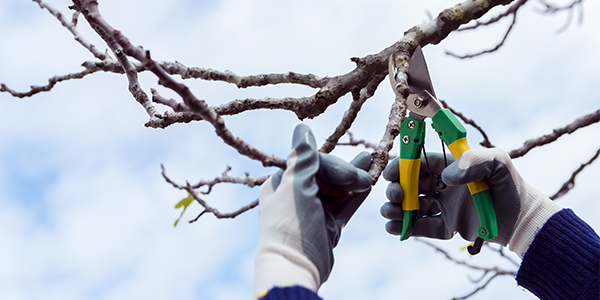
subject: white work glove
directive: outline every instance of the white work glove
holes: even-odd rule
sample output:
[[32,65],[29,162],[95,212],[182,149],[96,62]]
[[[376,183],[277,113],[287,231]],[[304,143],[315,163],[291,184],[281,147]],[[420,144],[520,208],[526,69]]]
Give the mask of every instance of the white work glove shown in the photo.
[[[349,163],[331,155],[318,153],[314,136],[308,126],[301,124],[295,128],[292,141],[292,150],[287,159],[287,169],[274,174],[262,185],[259,198],[260,212],[259,238],[255,262],[254,295],[256,297],[274,287],[303,286],[316,292],[322,283],[326,281],[333,266],[333,249],[339,241],[341,230],[365,199],[371,189],[372,177],[365,171],[371,164],[370,154],[363,152]],[[350,197],[340,204],[329,196],[322,196],[320,200],[317,178],[323,183],[352,193]]]
[[[468,150],[457,160],[444,169],[444,160],[442,155],[432,153],[428,155],[431,174],[440,175],[447,187],[443,188],[438,187],[436,178],[430,175],[424,159],[422,159],[421,174],[419,181],[420,218],[417,222],[413,236],[421,236],[440,239],[451,239],[457,231],[465,240],[474,241],[477,237],[477,231],[479,220],[475,206],[466,184],[470,182],[486,179],[489,185],[498,224],[498,236],[488,241],[505,246],[509,243],[509,249],[522,257],[538,232],[550,217],[562,208],[524,181],[517,171],[507,153],[500,149]],[[403,197],[402,190],[398,182],[398,162],[394,159],[383,172],[384,179],[391,181],[385,194],[391,200],[381,207],[381,214],[392,221],[386,223],[386,229],[390,234],[399,235],[402,229],[402,215],[401,202]],[[450,157],[447,162],[453,162]]]

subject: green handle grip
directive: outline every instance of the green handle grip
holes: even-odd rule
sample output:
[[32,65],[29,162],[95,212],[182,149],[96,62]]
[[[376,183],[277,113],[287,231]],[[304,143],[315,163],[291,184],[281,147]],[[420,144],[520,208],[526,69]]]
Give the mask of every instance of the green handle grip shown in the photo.
[[404,193],[402,202],[403,218],[403,226],[400,240],[406,240],[413,232],[418,218],[419,206],[418,189],[420,169],[421,162],[420,158],[425,136],[425,122],[407,116],[401,124],[400,131],[401,140],[400,145],[399,172],[399,181]]
[[[466,130],[450,110],[446,109],[440,109],[432,118],[433,123],[432,125],[440,137],[448,147],[454,158],[458,159],[462,154],[470,149],[466,140]],[[498,232],[496,216],[489,187],[486,181],[478,181],[467,184],[473,199],[479,216],[480,224],[478,231],[479,237],[483,239],[490,239],[497,236]]]
[[496,216],[495,211],[493,205],[491,194],[489,189],[472,195],[479,217],[480,222],[480,226],[478,229],[478,236],[483,239],[490,239],[498,236],[498,232]]

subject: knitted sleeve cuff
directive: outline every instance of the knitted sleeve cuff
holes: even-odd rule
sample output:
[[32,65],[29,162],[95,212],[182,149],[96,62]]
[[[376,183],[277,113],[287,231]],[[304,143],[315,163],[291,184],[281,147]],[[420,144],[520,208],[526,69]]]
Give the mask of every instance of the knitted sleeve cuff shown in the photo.
[[516,277],[518,284],[524,287],[541,299],[600,299],[599,285],[600,279],[600,237],[589,225],[575,215],[571,209],[563,209],[550,218],[538,233],[524,256],[520,268]]
[[315,292],[307,288],[300,286],[295,286],[291,287],[275,287],[269,290],[263,297],[259,298],[259,300],[323,300]]

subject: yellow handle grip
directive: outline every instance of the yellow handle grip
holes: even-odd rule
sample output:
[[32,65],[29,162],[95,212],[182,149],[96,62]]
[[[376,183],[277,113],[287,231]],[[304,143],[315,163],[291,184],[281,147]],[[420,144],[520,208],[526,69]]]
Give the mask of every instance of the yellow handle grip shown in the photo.
[[[449,145],[448,144],[448,148],[452,154],[456,161],[462,154],[470,149],[470,148],[465,137],[457,140]],[[472,196],[473,195],[486,190],[489,190],[489,187],[486,181],[476,181],[467,184],[467,185]]]
[[403,190],[403,196],[402,207],[403,211],[412,211],[419,210],[419,201],[418,196],[419,194],[418,189],[421,160],[420,157],[416,159],[399,159],[399,170],[400,184]]

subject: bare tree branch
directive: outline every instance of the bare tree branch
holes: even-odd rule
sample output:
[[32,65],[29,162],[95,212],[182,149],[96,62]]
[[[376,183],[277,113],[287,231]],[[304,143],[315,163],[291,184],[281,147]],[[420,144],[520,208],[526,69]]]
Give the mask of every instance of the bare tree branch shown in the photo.
[[462,55],[458,55],[448,51],[445,52],[446,54],[460,59],[464,59],[476,57],[484,54],[491,53],[492,53],[496,51],[502,47],[507,39],[510,32],[512,31],[513,27],[516,23],[517,10],[515,10],[513,14],[513,18],[511,23],[506,32],[502,40],[493,48],[479,52],[474,54]]
[[[149,51],[145,51],[140,47],[134,47],[125,36],[113,28],[103,19],[98,10],[98,4],[96,0],[74,0],[75,8],[83,14],[86,19],[103,38],[114,52],[126,71],[130,84],[130,90],[138,102],[144,106],[152,118],[160,117],[153,105],[147,101],[147,95],[140,90],[136,71],[123,52],[139,61],[149,70],[159,78],[159,84],[171,89],[181,96],[186,106],[198,114],[215,128],[217,135],[227,144],[236,149],[239,153],[248,157],[262,162],[264,166],[276,166],[285,169],[285,160],[264,152],[255,148],[232,134],[226,126],[224,120],[211,109],[204,101],[197,98],[186,85],[177,82],[164,71],[155,61],[151,59]],[[162,97],[155,91],[154,96],[160,101],[164,102]],[[176,105],[181,110],[183,106]]]
[[187,67],[179,62],[160,62],[161,67],[168,73],[172,75],[179,74],[184,79],[192,78],[197,79],[217,81],[222,81],[235,84],[240,88],[244,88],[253,86],[257,87],[272,84],[288,83],[306,85],[315,88],[322,88],[330,80],[326,76],[325,78],[310,74],[301,74],[293,72],[289,72],[284,74],[265,74],[246,76],[240,76],[232,72],[227,70],[223,72],[207,68]]
[[218,218],[233,218],[257,206],[258,204],[258,199],[257,199],[246,205],[245,205],[234,211],[229,213],[222,213],[217,209],[208,205],[208,203],[199,197],[195,190],[196,189],[204,186],[208,187],[207,191],[201,193],[206,195],[210,193],[214,185],[221,183],[226,183],[243,184],[250,187],[259,186],[270,176],[266,176],[257,178],[250,176],[247,172],[245,177],[231,177],[226,174],[232,169],[228,166],[221,176],[209,181],[202,180],[193,186],[186,182],[186,185],[180,185],[171,180],[166,174],[165,167],[161,163],[161,173],[164,179],[174,187],[178,189],[186,190],[191,195],[192,195],[197,202],[204,207],[204,210],[194,219],[188,222],[191,223],[197,221],[199,217],[208,212],[213,214]]
[[0,83],[0,92],[6,92],[10,93],[14,97],[22,98],[29,97],[36,94],[40,92],[50,91],[54,87],[56,83],[72,79],[80,79],[86,76],[95,72],[87,69],[77,73],[73,73],[65,75],[59,76],[55,76],[49,79],[47,85],[42,86],[38,86],[32,85],[29,91],[25,92],[18,92],[10,88],[4,83]]
[[519,0],[509,7],[505,12],[494,17],[487,21],[483,22],[477,21],[476,19],[475,24],[469,26],[465,26],[458,29],[455,31],[463,31],[472,30],[480,27],[481,26],[485,26],[493,24],[499,21],[505,17],[512,15],[514,15],[518,9],[524,5],[528,0]]
[[560,137],[565,134],[570,134],[579,129],[600,121],[600,108],[599,110],[579,118],[575,120],[570,124],[562,128],[556,129],[550,134],[542,136],[538,138],[527,140],[521,148],[510,151],[509,154],[511,158],[517,158],[522,156],[529,152],[533,148],[551,143],[558,139]]
[[452,298],[452,300],[466,299],[472,296],[478,292],[482,290],[486,287],[487,287],[490,282],[498,276],[503,275],[513,275],[511,274],[504,274],[496,273],[490,277],[485,283],[477,288],[472,292],[464,296],[460,297]]
[[580,15],[579,16],[579,24],[583,23],[583,0],[576,0],[565,6],[557,6],[549,3],[543,0],[539,0],[540,4],[544,5],[545,10],[537,10],[543,14],[555,14],[566,10],[568,13],[565,23],[562,27],[557,30],[557,34],[564,32],[571,24],[575,8],[579,8]]
[[571,190],[575,185],[575,179],[578,174],[587,166],[591,164],[597,159],[600,154],[600,149],[598,149],[595,154],[591,159],[584,163],[578,168],[574,171],[568,181],[563,184],[559,190],[554,195],[550,197],[550,199],[555,200],[563,196]]
[[445,108],[449,109],[453,114],[460,118],[463,122],[472,126],[479,131],[482,135],[484,139],[480,144],[481,145],[487,148],[492,148],[494,147],[489,140],[488,136],[487,135],[481,127],[476,124],[473,120],[468,118],[461,113],[455,110],[446,103],[446,101],[440,99],[440,101],[444,107]]
[[94,45],[90,43],[82,37],[76,27],[77,23],[77,19],[79,15],[79,11],[73,14],[71,22],[68,22],[61,12],[60,12],[48,4],[43,2],[40,0],[34,0],[32,1],[37,2],[40,8],[48,10],[51,14],[59,20],[62,26],[68,29],[73,35],[75,40],[80,43],[83,47],[87,49],[97,58],[101,60],[112,59],[108,56],[97,49]]
[[[489,274],[494,274],[482,285],[481,285],[472,292],[462,297],[454,298],[452,299],[466,299],[470,297],[483,289],[489,285],[493,280],[499,276],[507,276],[505,275],[513,276],[516,272],[516,270],[504,270],[497,267],[483,267],[471,264],[465,261],[458,260],[450,255],[449,253],[423,238],[415,238],[417,241],[427,245],[434,249],[438,252],[442,253],[447,259],[458,264],[466,267],[473,270],[483,271],[482,277],[478,280],[470,280],[476,283],[480,282],[483,279]],[[501,248],[499,252],[503,257],[502,248]],[[511,262],[513,261],[509,259]]]
[[555,14],[562,11],[568,11],[567,18],[564,25],[556,31],[557,35],[561,33],[568,29],[571,24],[572,19],[573,21],[573,16],[575,8],[579,7],[579,24],[583,23],[583,0],[575,0],[570,4],[566,6],[557,6],[549,3],[543,0],[539,1],[545,6],[545,10],[541,11],[541,13],[548,14]]
[[338,143],[340,137],[346,133],[356,118],[358,113],[366,101],[373,96],[374,93],[378,86],[385,77],[380,75],[374,77],[372,81],[363,89],[355,93],[351,105],[345,113],[340,123],[336,128],[333,134],[328,137],[326,141],[321,147],[319,151],[326,153],[330,153]]
[[499,247],[500,248],[496,249],[490,245],[492,244],[490,243],[484,243],[485,246],[497,252],[501,257],[505,259],[511,263],[516,267],[519,267],[520,265],[521,264],[514,260],[510,257],[506,255],[505,255],[504,251],[505,247],[498,245]]
[[349,137],[349,142],[338,142],[337,145],[340,146],[354,146],[363,145],[365,148],[370,149],[374,149],[378,146],[374,144],[367,141],[363,139],[359,140],[355,138],[354,139],[354,134],[353,134],[349,131],[345,132]]
[[[238,176],[229,176],[227,173],[232,169],[229,165],[220,177],[216,177],[212,180],[201,180],[197,183],[192,186],[193,189],[197,189],[206,186],[207,190],[201,193],[206,195],[210,193],[212,189],[216,184],[223,183],[243,184],[249,187],[253,187],[262,185],[268,178],[270,176],[255,177],[251,176],[246,172],[244,177]],[[161,173],[164,179],[174,187],[183,190],[187,187],[182,185],[177,184],[170,179],[166,174],[165,167],[161,164]]]
[[189,194],[193,196],[196,201],[202,206],[206,209],[195,219],[189,222],[191,223],[194,222],[202,215],[206,212],[211,213],[216,217],[220,219],[225,218],[234,218],[239,215],[257,206],[258,204],[258,199],[257,199],[246,205],[241,207],[233,212],[227,213],[222,213],[217,209],[208,205],[205,201],[198,196],[194,190],[191,185],[188,184],[185,188]]
[[455,263],[466,267],[474,270],[478,270],[492,272],[502,275],[514,274],[516,271],[500,269],[496,267],[491,268],[489,267],[483,267],[474,265],[467,262],[459,260],[451,256],[449,253],[423,238],[415,238],[417,241],[427,245],[433,248],[438,252],[442,253],[448,260],[455,262]]

